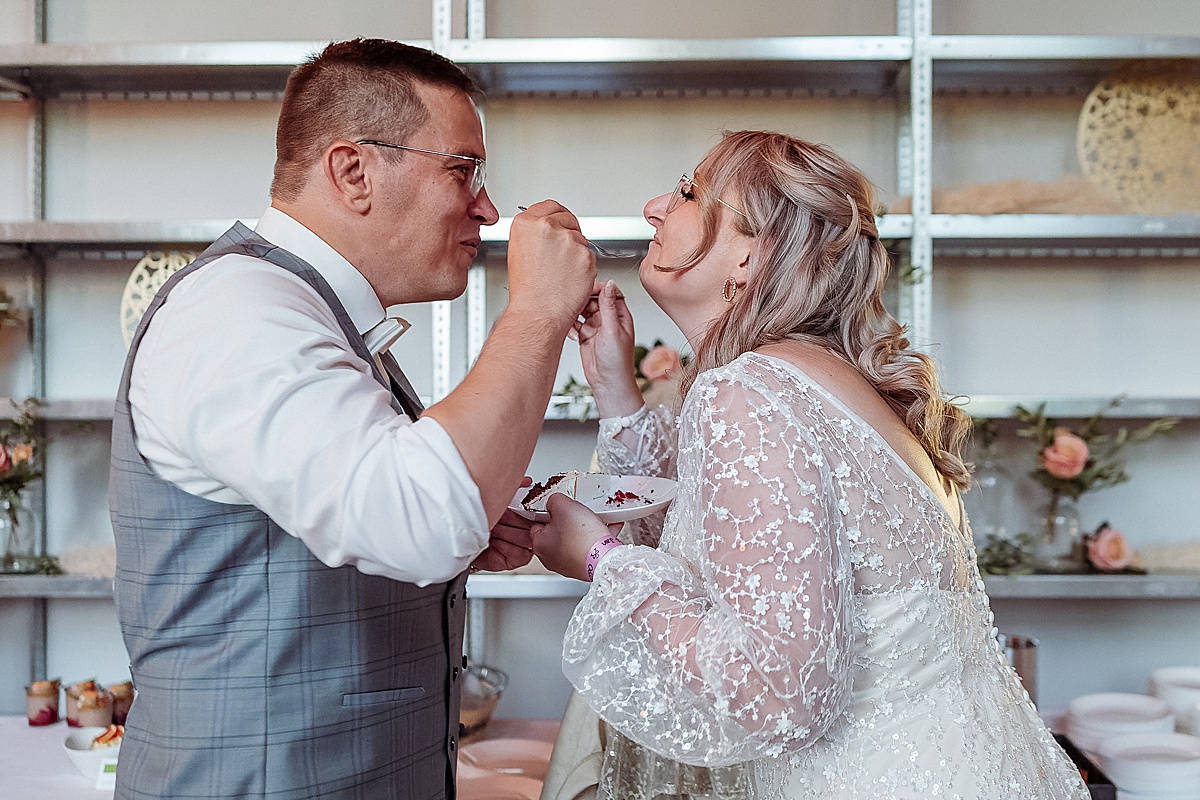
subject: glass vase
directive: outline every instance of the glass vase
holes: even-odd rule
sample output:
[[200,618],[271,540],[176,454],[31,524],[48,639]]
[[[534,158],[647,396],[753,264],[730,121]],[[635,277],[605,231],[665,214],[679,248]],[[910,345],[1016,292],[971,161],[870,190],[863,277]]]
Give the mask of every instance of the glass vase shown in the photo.
[[975,548],[979,552],[987,545],[989,536],[1002,540],[1008,540],[1020,529],[1018,516],[1021,505],[1018,501],[1016,484],[1008,470],[989,452],[977,465],[973,475],[972,489],[964,495],[964,501],[969,515]]
[[12,574],[26,574],[34,572],[38,569],[40,538],[35,516],[18,498],[14,499],[0,500],[0,542],[3,542],[3,554],[0,558],[0,572]]
[[1042,515],[1042,531],[1036,547],[1037,566],[1039,571],[1057,573],[1077,573],[1085,571],[1083,531],[1076,502],[1071,498],[1055,492],[1044,507]]

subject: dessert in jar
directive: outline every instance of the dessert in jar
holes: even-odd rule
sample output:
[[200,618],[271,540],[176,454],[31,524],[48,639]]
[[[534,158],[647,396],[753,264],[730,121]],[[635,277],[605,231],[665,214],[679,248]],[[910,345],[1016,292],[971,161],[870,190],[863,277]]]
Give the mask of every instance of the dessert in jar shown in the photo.
[[123,726],[134,697],[133,685],[131,681],[120,683],[107,687],[113,698],[112,709],[112,720],[115,725]]
[[78,717],[78,705],[81,694],[86,691],[94,691],[101,687],[95,680],[85,680],[67,686],[65,692],[65,714],[68,725],[72,727],[81,727]]
[[26,688],[27,712],[28,724],[32,726],[41,726],[53,724],[59,720],[59,705],[60,681],[56,680],[36,681]]
[[77,712],[77,719],[80,727],[99,727],[106,728],[113,723],[113,695],[106,689],[98,685],[97,688],[83,691],[79,694]]

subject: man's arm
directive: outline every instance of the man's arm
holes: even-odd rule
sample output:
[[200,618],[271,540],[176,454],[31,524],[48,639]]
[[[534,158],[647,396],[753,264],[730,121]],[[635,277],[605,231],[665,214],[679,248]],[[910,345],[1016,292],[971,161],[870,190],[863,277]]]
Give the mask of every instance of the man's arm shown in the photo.
[[596,276],[595,261],[573,215],[554,201],[543,201],[513,219],[509,245],[509,304],[499,317],[476,362],[461,384],[448,396],[425,411],[424,416],[434,418],[449,434],[479,489],[489,526],[495,525],[521,483],[540,433],[566,335],[589,297]]

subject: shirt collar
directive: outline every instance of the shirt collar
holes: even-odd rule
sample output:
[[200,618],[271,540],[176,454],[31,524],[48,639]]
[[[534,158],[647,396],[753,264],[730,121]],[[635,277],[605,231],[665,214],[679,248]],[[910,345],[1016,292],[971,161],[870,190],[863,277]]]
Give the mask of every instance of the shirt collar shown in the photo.
[[[384,310],[372,286],[360,272],[331,246],[302,224],[277,208],[268,207],[255,226],[255,232],[268,241],[294,254],[312,266],[327,282],[345,309],[359,334],[365,334],[385,319]],[[397,333],[390,342],[399,337]]]

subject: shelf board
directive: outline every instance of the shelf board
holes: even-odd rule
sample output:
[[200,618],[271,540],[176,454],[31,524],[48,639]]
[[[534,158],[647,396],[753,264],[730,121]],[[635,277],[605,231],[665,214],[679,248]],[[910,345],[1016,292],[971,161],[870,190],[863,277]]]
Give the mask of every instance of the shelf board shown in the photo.
[[[801,36],[728,39],[599,38],[494,38],[450,40],[448,56],[474,73],[493,96],[509,94],[639,94],[711,92],[897,95],[900,78],[914,54],[913,40],[902,36]],[[230,42],[138,44],[0,44],[0,91],[10,95],[24,91],[42,97],[106,95],[154,96],[158,94],[232,94],[280,93],[291,69],[326,44],[319,41],[238,41]],[[1101,36],[937,35],[923,42],[934,63],[934,86],[938,91],[1088,92],[1103,75],[1127,59],[1200,57],[1200,36]],[[430,41],[412,41],[414,45],[430,47]]]
[[1200,214],[1183,214],[1170,216],[1021,214],[984,216],[935,214],[930,217],[929,230],[937,254],[976,257],[999,256],[1040,257],[1152,257],[1172,256],[1200,257]]
[[1021,576],[986,576],[985,583],[989,597],[996,599],[1144,599],[1148,600],[1159,599],[1193,600],[1200,599],[1200,575],[1025,575]]
[[113,595],[113,580],[109,578],[93,578],[70,575],[55,576],[37,575],[12,575],[0,574],[0,598],[47,598],[70,599],[111,599]]
[[521,599],[576,598],[584,596],[588,591],[589,583],[556,575],[536,575],[489,573],[477,573],[469,576],[467,586],[467,595],[469,599]]
[[[1200,575],[1160,575],[1140,576],[1118,575],[1029,575],[1025,576],[986,576],[985,583],[989,596],[994,599],[1099,599],[1200,600]],[[515,575],[499,573],[480,573],[469,576],[467,587],[469,599],[530,599],[579,598],[587,593],[588,583],[555,575]],[[0,598],[107,599],[112,598],[112,580],[72,576],[34,576],[0,575]]]
[[[50,421],[96,421],[111,420],[114,415],[114,398],[86,398],[78,399],[43,400],[37,415],[42,419]],[[24,399],[0,397],[0,408],[11,409],[15,403],[19,408]]]
[[896,95],[899,74],[912,55],[911,39],[897,36],[815,36],[730,39],[576,38],[509,38],[459,39],[450,41],[449,57],[475,74],[490,95],[563,93],[568,94],[644,94],[706,92],[737,92],[763,95],[772,93]]
[[[588,583],[555,575],[512,575],[496,573],[478,573],[468,577],[468,594],[471,599],[521,599],[582,597],[587,591]],[[108,599],[113,597],[113,580],[67,575],[63,576],[25,575],[0,575],[0,598]]]
[[1200,58],[1200,36],[1151,36],[1145,37],[1057,35],[1041,36],[999,35],[940,35],[930,37],[927,48],[933,60],[934,91],[947,92],[1033,94],[1047,92],[1059,94],[1087,94],[1103,78],[1124,62],[1133,59],[1181,59]]
[[[1047,415],[1055,418],[1080,419],[1088,417],[1107,406],[1111,398],[1082,396],[1006,395],[975,395],[964,398],[961,407],[972,416],[999,419],[1012,418],[1014,405],[1032,409],[1045,402]],[[1109,418],[1146,419],[1162,417],[1200,418],[1200,398],[1177,397],[1173,398],[1133,397],[1124,400],[1119,407],[1104,412]],[[110,398],[45,400],[39,415],[49,421],[103,421],[113,419],[114,401]],[[569,395],[554,395],[550,399],[544,418],[548,421],[597,420],[597,416],[592,398]],[[8,400],[0,397],[0,406],[8,408]],[[422,397],[423,402],[430,403],[432,398]]]
[[[0,46],[0,78],[28,88],[35,96],[54,97],[73,93],[92,94],[178,92],[274,93],[283,91],[288,74],[295,66],[323,48],[328,42],[249,41],[239,42],[137,44],[37,44]],[[429,41],[418,41],[411,44],[429,47]]]
[[[1123,256],[1200,255],[1200,214],[1183,214],[1171,216],[1115,215],[998,215],[988,216],[935,214],[929,218],[929,230],[938,253],[980,256],[1017,254],[1067,257],[1104,255]],[[0,243],[51,250],[98,250],[119,253],[126,249],[202,248],[225,232],[236,221],[231,219],[150,221],[0,221]],[[653,228],[640,216],[580,216],[581,230],[593,240],[601,243],[642,247],[653,235]],[[889,214],[877,219],[881,239],[903,239],[912,236],[913,220],[908,214]],[[497,224],[480,230],[486,249],[502,249],[508,240],[512,217],[502,217]],[[256,219],[239,220],[251,228]]]
[[[1084,419],[1108,407],[1111,397],[1011,395],[974,395],[968,397],[961,407],[974,417],[999,419],[1012,418],[1014,406],[1020,405],[1031,411],[1044,402],[1046,416],[1069,419]],[[1146,419],[1165,417],[1200,418],[1200,398],[1177,397],[1173,398],[1132,397],[1126,399],[1116,408],[1104,411],[1108,418]]]

